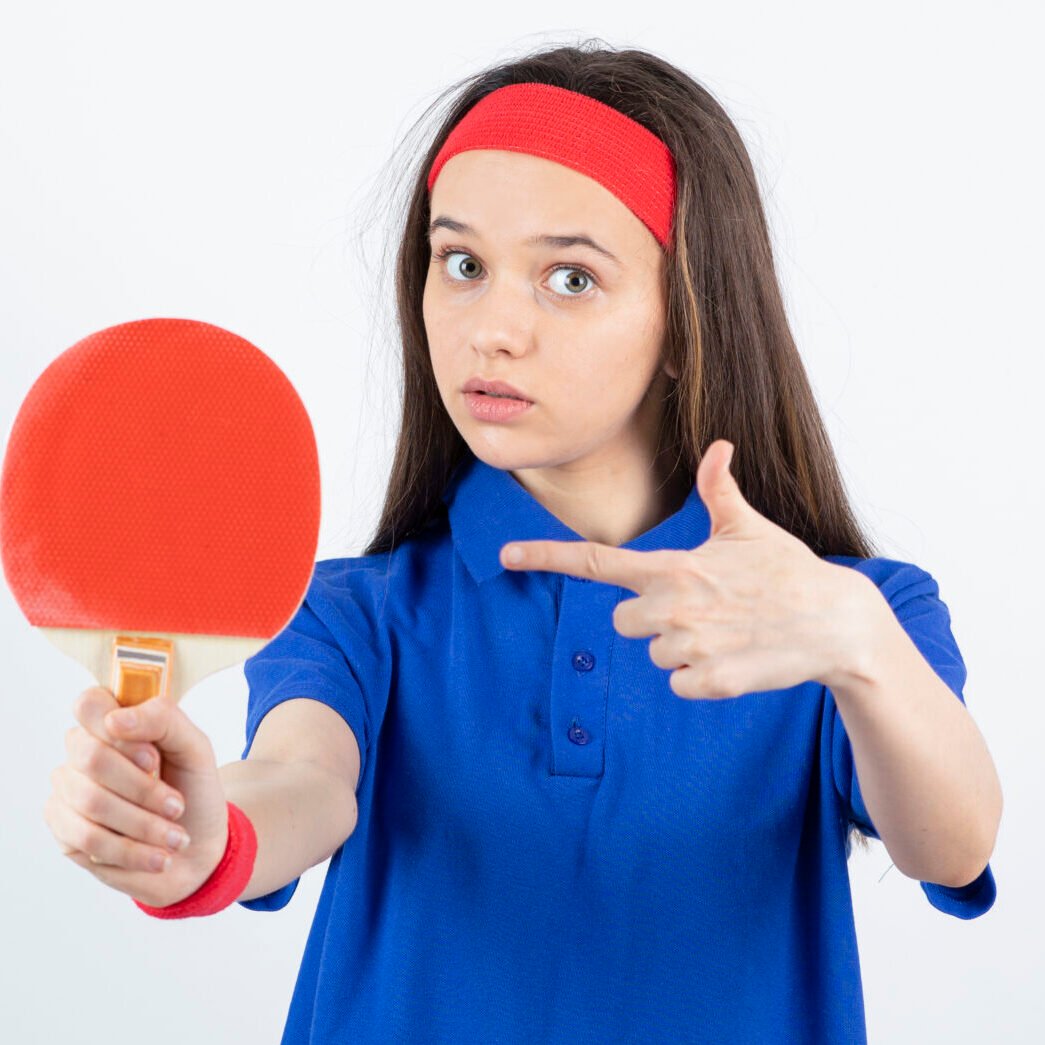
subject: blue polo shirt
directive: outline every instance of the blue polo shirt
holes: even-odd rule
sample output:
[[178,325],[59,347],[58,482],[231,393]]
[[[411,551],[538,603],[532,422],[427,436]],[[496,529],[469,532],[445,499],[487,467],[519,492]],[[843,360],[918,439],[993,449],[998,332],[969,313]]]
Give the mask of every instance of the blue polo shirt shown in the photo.
[[[362,757],[356,829],[331,858],[294,990],[282,1042],[604,1045],[608,1043],[861,1043],[867,1039],[847,861],[851,823],[878,837],[860,794],[849,740],[830,691],[818,682],[720,700],[681,699],[648,654],[649,639],[622,638],[613,628],[612,611],[632,590],[555,573],[505,571],[498,552],[511,539],[581,540],[512,477],[468,454],[442,494],[449,513],[390,553],[318,561],[304,604],[286,629],[244,665],[249,687],[245,758],[263,715],[283,700],[308,696],[337,710],[357,737]],[[933,577],[905,561],[830,556],[872,578],[921,652],[961,701],[966,672]],[[691,549],[709,538],[710,519],[694,485],[682,508],[624,546],[634,550]],[[990,867],[962,889],[920,883],[930,905],[962,920],[980,916],[995,902],[995,885]],[[280,910],[296,890],[298,880],[242,905],[253,910]]]

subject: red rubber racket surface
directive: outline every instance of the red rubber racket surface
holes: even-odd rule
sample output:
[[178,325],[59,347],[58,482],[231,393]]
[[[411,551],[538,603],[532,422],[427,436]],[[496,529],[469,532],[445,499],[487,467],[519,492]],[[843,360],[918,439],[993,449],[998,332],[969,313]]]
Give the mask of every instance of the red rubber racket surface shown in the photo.
[[184,319],[146,319],[113,326],[83,339],[57,357],[33,384],[13,423],[0,477],[0,545],[6,581],[29,622],[37,627],[127,630],[270,638],[280,631],[300,605],[313,570],[320,515],[319,468],[313,429],[301,400],[282,371],[250,342],[215,325]]

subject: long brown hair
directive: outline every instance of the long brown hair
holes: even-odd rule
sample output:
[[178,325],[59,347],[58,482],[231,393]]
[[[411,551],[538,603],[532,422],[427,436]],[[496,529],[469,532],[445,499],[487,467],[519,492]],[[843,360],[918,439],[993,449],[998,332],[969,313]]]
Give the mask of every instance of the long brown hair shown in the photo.
[[[665,358],[679,375],[665,401],[659,446],[692,477],[708,444],[724,437],[736,446],[731,469],[745,498],[758,511],[806,543],[819,556],[832,554],[865,557],[878,555],[853,514],[825,427],[788,323],[755,172],[737,128],[709,91],[688,74],[648,51],[614,48],[597,39],[573,45],[555,45],[483,70],[446,89],[424,113],[421,120],[449,96],[438,130],[394,168],[409,186],[395,261],[395,304],[402,349],[402,373],[399,432],[381,517],[363,555],[385,553],[446,516],[440,496],[455,468],[471,451],[442,404],[431,364],[422,311],[422,297],[430,263],[428,169],[451,129],[478,100],[502,86],[522,82],[544,82],[591,96],[639,122],[666,142],[676,161],[675,237],[667,262],[666,335]],[[859,844],[868,848],[866,836],[854,828]]]

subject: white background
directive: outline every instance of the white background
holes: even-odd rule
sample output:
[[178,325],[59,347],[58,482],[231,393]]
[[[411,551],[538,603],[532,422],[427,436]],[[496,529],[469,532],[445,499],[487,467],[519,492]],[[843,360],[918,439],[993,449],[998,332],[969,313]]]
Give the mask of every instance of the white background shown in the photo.
[[[90,332],[134,318],[173,316],[207,320],[245,336],[279,363],[310,410],[320,449],[324,494],[319,557],[359,554],[377,519],[394,440],[397,365],[388,332],[391,282],[378,269],[392,233],[383,224],[394,148],[438,92],[468,73],[545,44],[588,38],[655,51],[706,84],[738,124],[759,172],[793,327],[858,512],[891,556],[920,564],[937,578],[969,670],[965,699],[1000,769],[1006,808],[992,864],[1000,895],[988,915],[965,922],[937,912],[876,841],[850,861],[870,1042],[1040,1042],[1043,1031],[1041,748],[1042,540],[1042,303],[1041,22],[1037,3],[667,3],[375,5],[190,2],[159,4],[96,2],[6,4],[0,28],[0,417],[5,435],[30,384],[53,357]],[[0,777],[4,804],[0,1035],[7,1042],[278,1042],[326,864],[307,872],[290,906],[275,914],[233,907],[210,919],[155,921],[62,856],[41,815],[87,673],[31,630],[4,587],[0,599],[7,700]],[[247,690],[240,669],[228,669],[191,690],[182,707],[211,735],[221,763],[241,755]]]

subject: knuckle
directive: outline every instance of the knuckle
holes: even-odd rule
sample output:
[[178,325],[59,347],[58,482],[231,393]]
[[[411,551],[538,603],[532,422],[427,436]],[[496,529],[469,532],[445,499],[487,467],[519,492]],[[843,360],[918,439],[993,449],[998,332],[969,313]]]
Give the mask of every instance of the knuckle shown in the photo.
[[712,697],[721,698],[732,696],[730,673],[720,665],[712,664],[704,673],[701,682],[701,688]]
[[[123,751],[128,760],[132,761],[136,768],[146,773],[150,772],[156,765],[156,753],[154,747],[149,744],[140,744]],[[148,760],[148,767],[143,767],[138,760],[144,758]]]
[[662,636],[657,636],[651,642],[649,648],[649,654],[652,661],[659,667],[666,668],[668,665],[666,654],[666,643]]
[[696,553],[688,552],[676,561],[675,568],[675,574],[679,579],[689,583],[703,578],[704,574],[700,558]]
[[87,821],[81,821],[80,825],[73,831],[73,843],[76,848],[90,855],[100,856],[100,845],[102,840],[101,831],[94,825]]
[[669,628],[675,630],[679,630],[685,627],[688,614],[686,610],[678,600],[670,600],[662,611],[661,615],[663,619],[663,623]]
[[692,664],[705,660],[712,653],[705,638],[699,633],[695,632],[687,633],[684,645],[684,653],[687,659],[687,663]]
[[664,600],[657,598],[650,598],[645,605],[644,620],[648,621],[658,634],[663,634],[671,627],[670,620],[670,605]]
[[161,810],[168,796],[172,793],[168,785],[157,778],[150,777],[142,784],[138,804],[143,807],[157,812]]
[[105,749],[107,745],[91,735],[80,749],[79,762],[80,767],[89,775],[97,774],[104,766],[107,753]]
[[124,867],[139,870],[148,870],[149,860],[153,850],[146,845],[139,842],[128,841],[121,847],[120,862]]
[[589,547],[584,554],[584,564],[587,570],[596,576],[601,575],[601,556],[597,547]]
[[686,570],[680,570],[671,577],[671,589],[674,599],[680,603],[691,604],[698,600],[701,589],[699,584],[692,574]]
[[142,833],[143,837],[149,840],[152,845],[165,849],[169,848],[167,836],[168,831],[172,829],[172,824],[158,816],[151,816]]
[[88,787],[77,797],[76,808],[81,814],[91,819],[97,819],[103,816],[108,805],[107,799],[101,788],[94,785]]
[[82,691],[75,700],[73,706],[74,717],[82,723],[93,703],[93,695],[94,691],[93,688]]
[[78,697],[75,706],[78,718],[82,719],[98,708],[102,707],[114,701],[111,692],[104,687],[98,685],[89,687],[81,692]]

